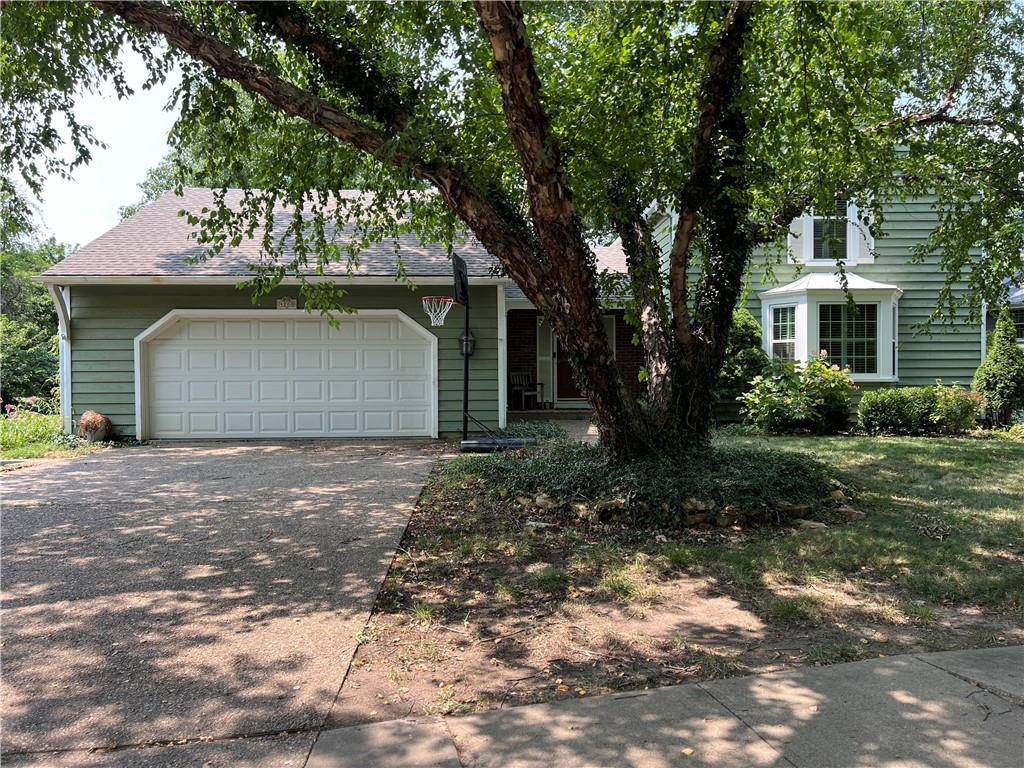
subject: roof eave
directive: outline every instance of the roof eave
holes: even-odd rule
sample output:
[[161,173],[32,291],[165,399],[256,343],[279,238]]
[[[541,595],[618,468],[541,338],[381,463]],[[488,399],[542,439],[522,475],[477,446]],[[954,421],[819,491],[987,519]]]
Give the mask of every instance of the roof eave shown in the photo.
[[[164,285],[177,284],[200,285],[238,285],[251,279],[251,275],[58,275],[43,273],[32,278],[38,282],[54,285],[81,285],[88,284],[103,285]],[[340,283],[370,285],[403,285],[403,281],[391,276],[309,276],[305,280],[312,283]],[[409,283],[416,285],[450,285],[453,278],[445,276],[427,276],[407,275]],[[469,283],[476,285],[509,285],[513,282],[509,277],[493,276],[470,276]],[[297,285],[303,283],[299,278],[287,277],[282,280],[283,285]]]

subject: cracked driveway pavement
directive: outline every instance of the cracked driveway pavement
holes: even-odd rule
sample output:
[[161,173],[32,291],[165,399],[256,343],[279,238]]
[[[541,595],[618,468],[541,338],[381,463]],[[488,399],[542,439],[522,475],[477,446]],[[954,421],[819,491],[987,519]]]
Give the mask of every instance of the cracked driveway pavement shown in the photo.
[[3,748],[6,760],[22,753],[278,734],[284,731],[316,732],[328,715],[380,585],[438,449],[427,443],[247,443],[161,444],[107,451],[72,460],[48,462],[2,474],[3,504]]

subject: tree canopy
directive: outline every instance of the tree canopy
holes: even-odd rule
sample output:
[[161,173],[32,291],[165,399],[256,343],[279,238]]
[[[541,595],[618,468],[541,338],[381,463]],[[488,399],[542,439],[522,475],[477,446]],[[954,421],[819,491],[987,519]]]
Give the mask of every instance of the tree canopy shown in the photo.
[[[283,201],[306,213],[286,233],[299,241],[297,260],[269,265],[262,289],[326,260],[347,258],[329,238],[331,221],[356,218],[366,238],[382,239],[404,231],[455,245],[467,229],[480,239],[559,332],[611,445],[612,423],[640,419],[641,411],[683,414],[666,422],[702,431],[743,274],[757,245],[778,259],[790,220],[807,209],[832,210],[837,197],[858,203],[865,227],[883,233],[886,201],[934,195],[941,223],[921,252],[938,252],[951,285],[965,280],[967,290],[946,292],[946,311],[995,300],[1023,272],[1024,10],[1017,2],[835,2],[520,3],[481,2],[356,2],[5,4],[2,163],[36,193],[47,173],[66,173],[87,160],[96,138],[73,118],[73,94],[107,80],[128,95],[119,53],[129,47],[143,54],[155,83],[180,68],[174,143],[201,146],[198,157],[214,177],[243,179],[251,191],[241,209],[191,213],[213,251],[267,225],[272,205]],[[596,276],[588,243],[615,235],[623,239],[637,321],[648,360],[646,405],[628,404],[601,328]],[[646,213],[651,203],[678,214],[669,262],[654,253]],[[340,199],[334,191],[354,184],[375,194],[371,202]],[[306,303],[328,303],[333,298],[307,283]],[[280,232],[264,241],[273,254]]]

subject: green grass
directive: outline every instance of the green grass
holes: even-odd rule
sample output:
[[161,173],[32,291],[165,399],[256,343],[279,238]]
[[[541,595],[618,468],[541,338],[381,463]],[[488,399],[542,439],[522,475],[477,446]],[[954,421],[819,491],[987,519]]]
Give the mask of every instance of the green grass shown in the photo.
[[59,414],[41,414],[24,410],[18,410],[15,416],[0,418],[0,458],[9,459],[47,458],[77,456],[104,447],[100,444],[88,444],[62,435],[61,423]]
[[[815,531],[798,531],[789,536],[753,537],[737,545],[668,547],[668,560],[680,566],[701,565],[739,584],[758,590],[769,590],[772,582],[811,584],[822,581],[894,585],[904,598],[922,601],[913,611],[918,619],[929,620],[933,603],[967,603],[996,608],[1020,608],[1024,591],[1024,548],[1024,446],[1005,441],[940,438],[823,437],[809,438],[746,438],[730,436],[727,441],[785,450],[809,451],[844,474],[859,490],[853,506],[868,514],[865,520]],[[806,620],[808,604],[794,606],[768,601],[768,610],[795,619]],[[936,538],[930,526],[922,527],[921,519],[944,524],[943,538]]]

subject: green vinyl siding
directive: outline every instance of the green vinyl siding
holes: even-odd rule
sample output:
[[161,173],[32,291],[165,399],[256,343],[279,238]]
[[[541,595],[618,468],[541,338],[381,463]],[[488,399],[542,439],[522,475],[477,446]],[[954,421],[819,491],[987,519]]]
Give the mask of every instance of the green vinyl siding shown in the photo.
[[[876,239],[874,263],[867,264],[850,264],[847,270],[869,280],[897,285],[903,292],[898,305],[897,373],[899,385],[928,385],[940,377],[947,383],[969,384],[981,358],[981,324],[966,322],[966,311],[961,309],[955,322],[929,322],[930,315],[938,304],[940,292],[944,284],[944,274],[939,266],[940,255],[934,254],[919,262],[913,262],[913,249],[925,241],[938,220],[930,200],[920,199],[887,206],[883,234]],[[773,265],[774,281],[765,280],[764,258],[756,256],[747,280],[748,297],[747,307],[761,323],[759,292],[794,280],[801,274],[793,264]],[[815,316],[807,322],[819,322]],[[887,353],[880,347],[879,354]]]
[[[277,297],[298,297],[297,291],[280,290],[254,307],[249,293],[229,286],[71,286],[71,408],[74,421],[86,410],[95,410],[108,416],[122,435],[135,435],[134,337],[173,309],[274,309]],[[402,286],[351,286],[343,301],[357,309],[399,309],[438,337],[438,416],[440,433],[461,431],[463,361],[457,340],[462,330],[461,308],[454,307],[443,327],[432,327],[422,310],[421,295],[429,289],[414,291]],[[498,357],[497,286],[472,286],[471,330],[477,341],[470,365],[470,413],[491,429],[498,425]]]

